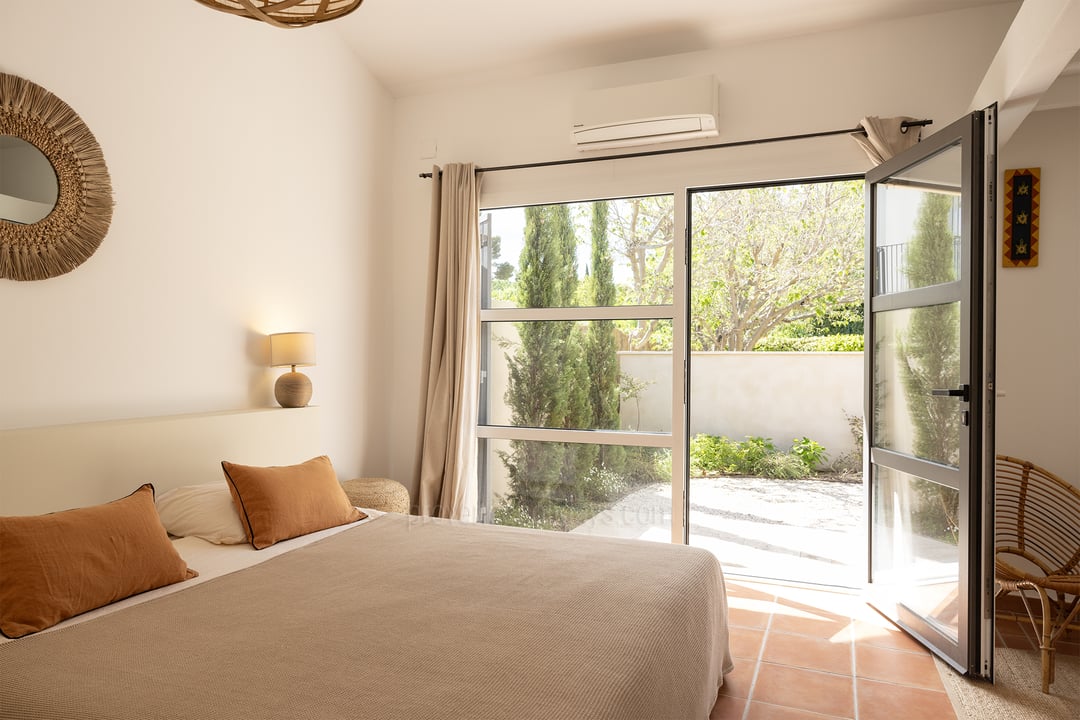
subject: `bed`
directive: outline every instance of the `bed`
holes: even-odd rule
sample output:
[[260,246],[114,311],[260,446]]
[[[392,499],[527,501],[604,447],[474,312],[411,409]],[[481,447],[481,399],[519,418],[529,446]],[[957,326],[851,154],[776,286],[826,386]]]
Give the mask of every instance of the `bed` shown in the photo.
[[[250,544],[216,545],[196,537],[171,538],[171,548],[198,574],[76,616],[16,640],[0,640],[0,718],[258,718],[268,720],[303,718],[612,718],[649,720],[707,718],[725,674],[730,671],[723,573],[712,554],[698,549],[629,540],[572,537],[555,533],[436,520],[365,510],[357,520],[277,541],[258,551]],[[185,466],[161,480],[162,489],[218,480],[223,457],[240,457],[225,444],[245,448],[243,459],[274,467],[318,452],[317,413],[272,412],[158,419],[150,431],[141,421],[63,429],[62,437],[91,433],[89,457],[63,459],[76,467],[43,468],[34,443],[56,441],[57,430],[0,432],[0,516],[48,512],[46,496],[78,483],[79,466],[95,478],[115,436],[119,452],[141,433],[161,434],[160,440],[139,439],[161,465]],[[134,461],[118,464],[134,473],[101,470],[95,501],[117,497],[157,471]],[[32,469],[45,479],[36,491],[12,490],[13,477]],[[171,459],[173,438],[183,438],[179,458]],[[0,583],[6,566],[0,553]]]

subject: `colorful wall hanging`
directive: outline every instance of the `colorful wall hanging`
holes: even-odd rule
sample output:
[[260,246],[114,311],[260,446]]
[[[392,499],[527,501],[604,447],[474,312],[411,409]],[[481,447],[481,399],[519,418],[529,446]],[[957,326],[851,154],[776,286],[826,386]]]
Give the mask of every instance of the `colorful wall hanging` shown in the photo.
[[1034,267],[1038,265],[1038,244],[1040,181],[1040,168],[1035,168],[1005,170],[1004,176],[1004,226],[1002,256],[1002,267]]

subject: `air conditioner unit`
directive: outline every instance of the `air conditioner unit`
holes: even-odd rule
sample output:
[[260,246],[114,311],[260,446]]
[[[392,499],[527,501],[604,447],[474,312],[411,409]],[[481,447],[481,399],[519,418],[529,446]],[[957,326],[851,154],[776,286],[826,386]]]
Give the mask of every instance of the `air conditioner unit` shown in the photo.
[[714,76],[706,75],[656,82],[594,90],[575,98],[572,133],[573,141],[580,150],[626,147],[717,136],[717,88]]

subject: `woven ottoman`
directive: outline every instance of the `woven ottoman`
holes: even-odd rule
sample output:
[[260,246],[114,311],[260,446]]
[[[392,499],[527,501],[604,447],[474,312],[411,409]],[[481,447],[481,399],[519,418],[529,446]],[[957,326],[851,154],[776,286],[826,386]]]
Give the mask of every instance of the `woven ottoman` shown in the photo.
[[358,507],[374,509],[389,512],[408,514],[410,510],[410,498],[407,489],[400,483],[387,478],[369,477],[363,477],[342,481],[342,486],[353,505]]

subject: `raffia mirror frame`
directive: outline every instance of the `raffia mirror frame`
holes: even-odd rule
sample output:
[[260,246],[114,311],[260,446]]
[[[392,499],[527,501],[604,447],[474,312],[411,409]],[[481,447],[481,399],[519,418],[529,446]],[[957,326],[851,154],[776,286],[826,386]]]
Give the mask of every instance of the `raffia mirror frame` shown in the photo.
[[79,116],[63,101],[41,86],[14,75],[0,73],[0,135],[16,136],[35,146],[50,162],[57,176],[58,192],[56,204],[51,213],[37,223],[23,224],[0,219],[0,278],[24,281],[46,279],[68,273],[83,263],[97,250],[108,231],[113,211],[111,181],[102,151],[95,137]]

